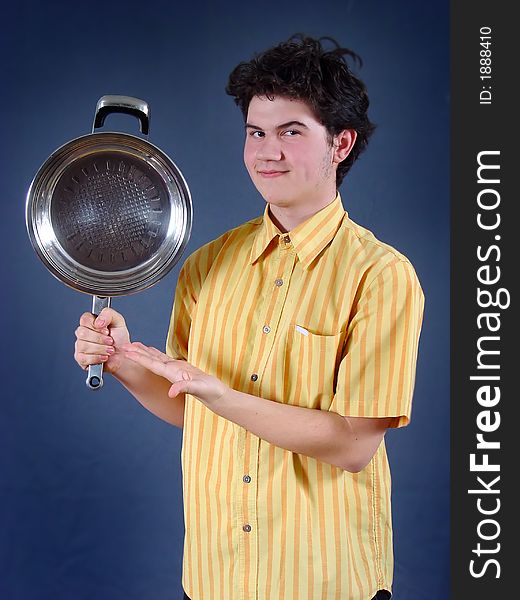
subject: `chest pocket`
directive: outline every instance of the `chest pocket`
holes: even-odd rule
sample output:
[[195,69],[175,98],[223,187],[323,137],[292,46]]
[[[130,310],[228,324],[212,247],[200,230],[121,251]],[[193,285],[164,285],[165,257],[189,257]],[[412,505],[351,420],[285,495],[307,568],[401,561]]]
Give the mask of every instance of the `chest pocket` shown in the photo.
[[344,338],[344,333],[341,332],[335,335],[321,335],[308,331],[302,327],[292,324],[289,329],[287,337],[284,355],[284,390],[287,403],[309,408],[328,410],[334,397],[338,370]]

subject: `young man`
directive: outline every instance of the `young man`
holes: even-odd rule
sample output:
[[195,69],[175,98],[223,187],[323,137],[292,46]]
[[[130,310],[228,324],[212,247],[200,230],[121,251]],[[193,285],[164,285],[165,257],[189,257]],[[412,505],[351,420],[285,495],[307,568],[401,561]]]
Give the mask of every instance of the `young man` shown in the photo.
[[364,84],[353,75],[344,56],[357,57],[353,52],[336,47],[328,52],[318,40],[297,36],[239,66],[231,73],[227,89],[243,112],[246,130],[244,160],[250,176],[267,203],[264,215],[227,232],[188,257],[179,276],[166,353],[131,341],[122,315],[107,308],[95,319],[89,312],[82,316],[78,327],[75,359],[83,368],[100,361],[150,412],[183,429],[182,458],[185,522],[183,587],[191,600],[365,600],[390,597],[393,567],[389,467],[383,439],[387,428],[404,426],[409,422],[424,298],[412,265],[404,256],[349,219],[337,190],[344,176],[366,145],[373,128],[367,116],[368,100]]

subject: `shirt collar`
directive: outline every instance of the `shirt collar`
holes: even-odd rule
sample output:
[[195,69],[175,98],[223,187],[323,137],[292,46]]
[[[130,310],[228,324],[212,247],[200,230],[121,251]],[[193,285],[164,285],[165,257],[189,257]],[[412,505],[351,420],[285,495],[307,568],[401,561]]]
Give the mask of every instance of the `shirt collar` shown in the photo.
[[291,242],[294,247],[299,260],[306,269],[318,255],[333,239],[346,213],[343,207],[339,191],[334,201],[289,232],[283,234],[270,218],[269,211],[269,204],[267,204],[264,212],[262,225],[256,235],[251,250],[250,263],[253,264],[266,250],[274,238],[289,236]]

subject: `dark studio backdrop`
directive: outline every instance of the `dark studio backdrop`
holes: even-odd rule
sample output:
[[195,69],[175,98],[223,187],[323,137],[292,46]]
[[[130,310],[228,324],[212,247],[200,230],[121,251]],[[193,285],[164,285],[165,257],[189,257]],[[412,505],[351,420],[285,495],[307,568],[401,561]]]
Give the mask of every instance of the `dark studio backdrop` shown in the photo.
[[[152,416],[107,376],[104,388],[96,394],[85,388],[85,374],[73,362],[74,331],[80,314],[90,309],[91,297],[69,289],[50,275],[31,248],[24,224],[25,195],[36,170],[52,151],[67,141],[90,132],[96,101],[104,94],[126,94],[146,99],[151,107],[150,141],[170,155],[186,177],[193,197],[194,221],[191,238],[182,260],[157,286],[134,296],[114,299],[113,306],[125,315],[134,339],[163,348],[180,263],[197,247],[262,212],[265,204],[250,182],[242,162],[243,125],[241,113],[224,91],[228,73],[237,63],[299,31],[316,36],[332,36],[361,55],[365,66],[358,72],[367,85],[371,101],[370,117],[378,126],[368,148],[341,185],[343,202],[351,217],[410,257],[425,291],[426,302],[411,426],[386,434],[392,471],[395,560],[394,596],[396,600],[446,600],[449,593],[449,2],[325,0],[321,3],[299,0],[261,3],[160,1],[113,3],[22,0],[3,10],[1,39],[3,140],[1,149],[2,337],[0,424],[0,599],[7,600],[174,600],[180,598],[183,528],[180,453],[182,432]],[[124,115],[108,116],[105,129],[137,133],[137,122]]]

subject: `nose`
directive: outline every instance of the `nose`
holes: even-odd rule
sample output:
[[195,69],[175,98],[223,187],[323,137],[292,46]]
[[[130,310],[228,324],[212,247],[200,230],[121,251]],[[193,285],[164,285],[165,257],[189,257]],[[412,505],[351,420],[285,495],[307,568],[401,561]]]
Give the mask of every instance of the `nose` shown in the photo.
[[258,145],[256,155],[257,160],[264,161],[278,161],[283,159],[283,154],[281,146],[280,141],[277,136],[270,136],[266,135],[262,140],[260,144]]

